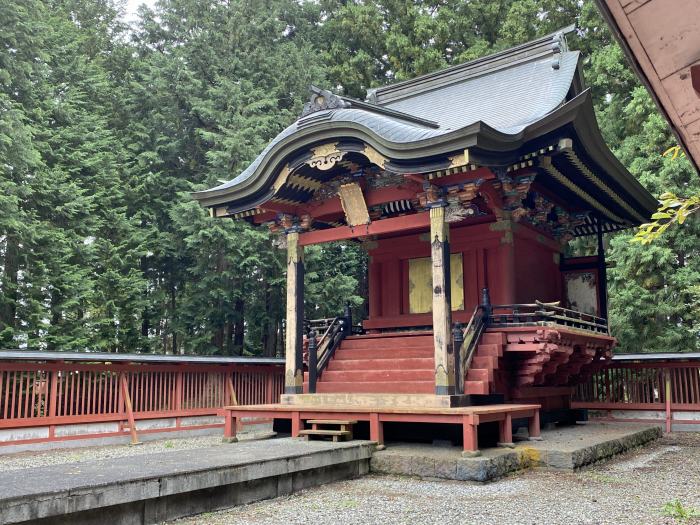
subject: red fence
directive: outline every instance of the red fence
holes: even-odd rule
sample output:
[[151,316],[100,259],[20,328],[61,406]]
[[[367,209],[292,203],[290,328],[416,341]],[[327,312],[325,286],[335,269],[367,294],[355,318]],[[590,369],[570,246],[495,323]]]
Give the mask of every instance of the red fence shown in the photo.
[[649,361],[621,362],[613,362],[595,373],[587,382],[577,387],[572,407],[585,409],[607,411],[606,419],[633,421],[665,422],[668,432],[676,424],[700,424],[700,361],[690,359],[683,361],[654,359]]
[[[257,404],[278,402],[284,383],[283,364],[229,364],[215,365],[183,362],[179,364],[145,363],[96,363],[0,361],[0,434],[7,429],[32,429],[36,432],[18,432],[0,435],[0,445],[113,435],[123,435],[132,429],[147,432],[215,427],[222,425],[202,416],[218,416],[221,407],[232,404]],[[112,427],[90,428],[92,423],[112,423]],[[173,425],[155,424],[153,420],[165,420]],[[86,428],[74,428],[81,424]],[[72,425],[70,432],[65,429]]]

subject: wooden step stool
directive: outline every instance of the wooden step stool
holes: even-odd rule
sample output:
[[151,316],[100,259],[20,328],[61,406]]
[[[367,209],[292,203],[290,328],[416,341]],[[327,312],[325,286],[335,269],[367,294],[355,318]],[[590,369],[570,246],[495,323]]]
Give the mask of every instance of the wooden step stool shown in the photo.
[[[353,439],[352,426],[358,422],[354,420],[309,420],[306,422],[312,425],[312,429],[306,429],[299,432],[299,436],[304,436],[308,440],[314,437],[331,437],[334,442],[343,441],[349,441]],[[338,428],[324,428],[333,426]]]

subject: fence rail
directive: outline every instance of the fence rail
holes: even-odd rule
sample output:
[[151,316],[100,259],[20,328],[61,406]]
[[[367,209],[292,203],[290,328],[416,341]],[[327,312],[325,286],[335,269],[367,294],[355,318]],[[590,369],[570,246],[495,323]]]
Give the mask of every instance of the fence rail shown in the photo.
[[[640,421],[659,421],[659,416],[663,416],[668,432],[674,424],[700,424],[700,361],[675,362],[671,361],[631,362],[612,363],[595,372],[588,381],[578,386],[574,396],[572,407],[593,410],[607,411],[609,419],[622,419]],[[634,411],[646,411],[641,414]]]
[[[68,434],[59,432],[61,426],[98,423],[118,423],[117,427],[103,433],[124,433],[130,417],[135,421],[153,420],[166,418],[175,422],[175,427],[180,428],[183,419],[218,415],[221,407],[232,404],[260,404],[277,402],[283,390],[284,381],[282,364],[270,365],[226,364],[222,365],[127,363],[79,363],[52,361],[39,362],[0,361],[0,430],[36,427],[47,427],[47,436],[21,433],[22,440],[44,441],[56,439],[61,436],[74,438],[81,432]],[[0,439],[0,445],[17,442],[19,434],[13,439]],[[218,425],[207,423],[203,425],[188,424],[187,428]]]

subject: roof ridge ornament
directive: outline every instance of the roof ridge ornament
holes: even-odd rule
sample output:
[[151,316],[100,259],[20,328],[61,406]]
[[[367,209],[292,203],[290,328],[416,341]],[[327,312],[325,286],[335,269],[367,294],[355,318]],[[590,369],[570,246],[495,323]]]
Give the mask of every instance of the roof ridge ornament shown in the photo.
[[552,37],[551,49],[553,53],[553,56],[551,65],[553,69],[558,70],[560,67],[560,61],[562,52],[568,51],[568,46],[566,41],[564,32],[558,32]]
[[305,104],[300,118],[306,117],[306,116],[316,112],[331,109],[339,109],[351,107],[351,103],[340,96],[333,93],[331,91],[319,88],[310,84],[309,89],[310,94],[309,101]]

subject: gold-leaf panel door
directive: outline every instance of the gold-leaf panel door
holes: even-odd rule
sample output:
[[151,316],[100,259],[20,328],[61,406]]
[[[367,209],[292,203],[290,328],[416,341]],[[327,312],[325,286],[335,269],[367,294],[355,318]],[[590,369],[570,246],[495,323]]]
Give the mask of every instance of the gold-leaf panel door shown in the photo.
[[[408,263],[409,313],[427,313],[432,311],[432,263],[430,257],[410,259]],[[452,311],[464,309],[464,295],[463,262],[461,253],[455,253],[450,256],[451,290],[451,307]]]

